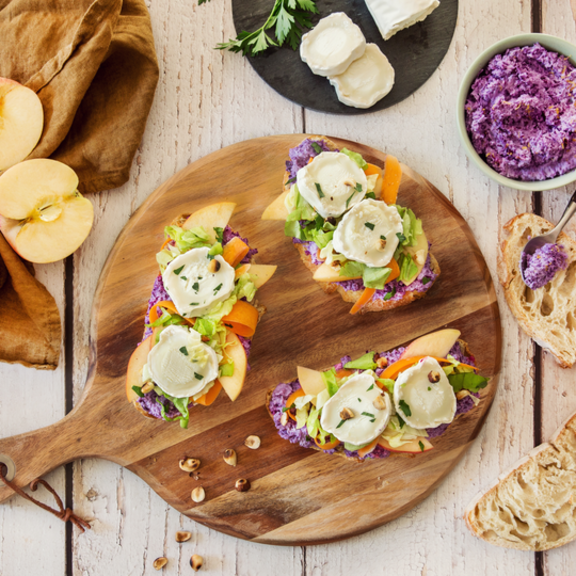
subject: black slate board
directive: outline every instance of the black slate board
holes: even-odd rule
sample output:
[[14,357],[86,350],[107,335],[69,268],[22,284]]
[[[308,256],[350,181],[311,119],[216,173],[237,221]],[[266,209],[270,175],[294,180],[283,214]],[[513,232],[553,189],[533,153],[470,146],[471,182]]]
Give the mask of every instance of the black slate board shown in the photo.
[[[276,91],[293,102],[310,109],[328,113],[354,115],[382,110],[404,100],[424,84],[440,64],[449,48],[456,24],[458,11],[458,0],[440,0],[440,6],[424,21],[397,33],[388,41],[384,41],[366,5],[364,0],[318,0],[316,3],[320,13],[313,18],[313,23],[334,12],[344,12],[360,27],[369,43],[376,43],[389,60],[396,72],[395,85],[389,94],[369,109],[357,109],[340,103],[334,89],[326,78],[314,75],[306,64],[301,61],[299,53],[286,46],[269,50],[262,55],[249,59],[256,72]],[[232,0],[233,16],[236,31],[246,30],[253,31],[262,26],[274,5],[273,0]]]

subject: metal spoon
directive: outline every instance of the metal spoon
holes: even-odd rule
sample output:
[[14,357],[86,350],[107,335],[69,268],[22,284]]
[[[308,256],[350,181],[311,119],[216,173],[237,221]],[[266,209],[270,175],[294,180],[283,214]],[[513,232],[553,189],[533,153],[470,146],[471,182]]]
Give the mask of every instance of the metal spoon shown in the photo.
[[523,281],[525,281],[524,277],[525,265],[527,258],[524,258],[524,254],[529,255],[533,255],[537,249],[542,248],[545,244],[555,243],[561,231],[567,223],[576,212],[576,192],[574,192],[559,222],[551,231],[546,234],[534,237],[528,241],[523,250],[520,259],[520,269]]

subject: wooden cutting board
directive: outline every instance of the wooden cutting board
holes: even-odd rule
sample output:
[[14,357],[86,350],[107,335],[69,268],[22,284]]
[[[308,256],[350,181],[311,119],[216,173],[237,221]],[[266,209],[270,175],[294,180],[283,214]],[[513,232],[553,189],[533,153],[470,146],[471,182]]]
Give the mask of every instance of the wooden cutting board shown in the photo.
[[[206,526],[238,537],[263,543],[293,545],[329,542],[360,534],[404,514],[434,490],[477,436],[494,397],[500,365],[501,329],[496,298],[489,271],[467,224],[442,193],[405,165],[398,203],[413,208],[422,221],[443,273],[424,299],[391,312],[352,316],[339,295],[327,295],[316,285],[283,231],[283,223],[260,220],[263,210],[280,192],[287,150],[302,141],[304,134],[257,138],[224,148],[186,167],[155,191],[129,221],[112,250],[101,275],[94,302],[90,354],[90,375],[83,395],[73,411],[58,423],[34,432],[0,440],[0,454],[15,465],[17,483],[22,486],[62,464],[84,457],[99,457],[116,462],[140,476],[170,505]],[[223,392],[212,406],[194,408],[188,429],[143,417],[125,400],[124,383],[128,359],[141,338],[148,297],[157,272],[155,256],[163,240],[163,229],[175,216],[221,200],[232,200],[238,204],[230,224],[259,249],[259,262],[278,265],[278,271],[257,296],[268,309],[257,330],[250,359],[251,368],[241,397],[232,404]],[[295,378],[297,363],[315,369],[327,369],[346,353],[356,357],[369,350],[385,351],[444,326],[459,328],[471,347],[483,375],[493,377],[478,407],[455,421],[444,435],[432,441],[434,450],[412,457],[395,455],[385,460],[355,463],[290,444],[279,437],[265,407],[265,392],[272,386]],[[335,143],[360,152],[368,161],[382,165],[386,155],[375,149],[335,138]],[[197,481],[179,469],[178,460],[186,456],[201,458]],[[227,447],[238,450],[238,466],[232,467],[223,462],[222,453]],[[250,434],[261,436],[262,446],[250,451],[242,442]],[[201,484],[206,492],[205,502],[194,504],[190,491]],[[249,478],[253,488],[244,494],[233,488],[238,478]],[[4,487],[0,488],[0,503],[12,494]]]

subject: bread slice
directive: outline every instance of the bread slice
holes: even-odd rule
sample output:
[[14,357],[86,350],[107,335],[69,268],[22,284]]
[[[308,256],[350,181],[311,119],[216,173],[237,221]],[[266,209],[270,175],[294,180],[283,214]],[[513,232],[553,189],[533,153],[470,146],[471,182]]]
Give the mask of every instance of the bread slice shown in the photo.
[[498,546],[533,551],[542,551],[556,548],[576,539],[576,413],[557,432],[550,441],[539,446],[515,464],[511,471],[501,475],[489,490],[478,495],[467,507],[464,517],[469,528],[474,535]]
[[499,271],[500,281],[503,286],[506,299],[510,308],[523,330],[541,346],[553,354],[563,368],[570,368],[576,360],[576,242],[565,233],[561,233],[557,242],[563,245],[568,256],[568,268],[558,272],[551,282],[537,290],[531,290],[523,282],[519,267],[521,252],[529,238],[546,233],[553,228],[552,224],[543,218],[534,214],[527,213],[516,216],[503,227],[509,236],[502,244]]
[[[353,461],[361,463],[365,462],[371,458],[348,457],[345,453],[336,451],[332,454],[346,459],[350,461]],[[391,452],[388,458],[393,457],[415,458],[418,454],[403,452]],[[269,407],[272,394],[277,386],[277,384],[268,390],[266,398],[266,408],[273,421],[273,416]],[[458,343],[460,344],[463,354],[468,357],[472,356],[468,343],[461,339],[458,339]],[[318,451],[323,452],[322,449],[315,445],[309,448]],[[453,422],[459,417],[456,416]]]
[[[424,292],[408,291],[401,299],[384,301],[383,299],[373,299],[363,306],[358,313],[363,314],[369,312],[373,312],[382,311],[399,307],[410,303],[425,296],[440,274],[440,267],[434,256],[430,253],[432,271],[436,274],[436,278],[428,284],[428,290]],[[338,292],[344,301],[354,303],[361,297],[363,290],[353,291],[347,290],[337,283],[318,282],[321,288],[328,294]],[[313,274],[320,267],[314,263],[302,244],[293,244],[299,253],[304,264]],[[333,151],[338,149],[335,143],[323,136],[310,135],[306,137],[315,140],[321,140],[325,142],[329,150]],[[283,181],[283,188],[285,193],[290,191],[292,184],[287,181],[290,179],[290,173],[286,170]]]

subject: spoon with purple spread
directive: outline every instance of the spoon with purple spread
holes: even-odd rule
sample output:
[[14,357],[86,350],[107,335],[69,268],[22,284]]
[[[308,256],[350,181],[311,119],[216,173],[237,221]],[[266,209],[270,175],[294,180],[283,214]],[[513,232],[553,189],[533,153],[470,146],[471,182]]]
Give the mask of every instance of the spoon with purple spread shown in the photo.
[[523,249],[520,260],[520,269],[523,280],[528,287],[534,290],[541,288],[551,281],[559,270],[566,270],[568,263],[568,256],[564,251],[562,245],[556,244],[557,238],[564,227],[576,211],[576,192],[575,192],[557,225],[549,233],[531,238]]

